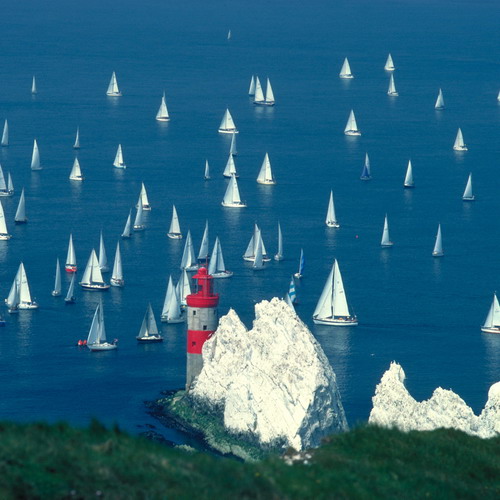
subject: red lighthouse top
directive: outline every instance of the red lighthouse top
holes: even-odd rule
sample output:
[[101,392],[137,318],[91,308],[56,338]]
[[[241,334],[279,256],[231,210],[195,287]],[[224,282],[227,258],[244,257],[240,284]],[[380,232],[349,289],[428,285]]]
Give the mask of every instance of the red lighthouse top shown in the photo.
[[219,295],[213,293],[213,277],[210,275],[205,267],[201,267],[192,278],[197,280],[197,289],[196,293],[191,294],[186,297],[187,306],[193,307],[210,308],[217,307],[219,299]]

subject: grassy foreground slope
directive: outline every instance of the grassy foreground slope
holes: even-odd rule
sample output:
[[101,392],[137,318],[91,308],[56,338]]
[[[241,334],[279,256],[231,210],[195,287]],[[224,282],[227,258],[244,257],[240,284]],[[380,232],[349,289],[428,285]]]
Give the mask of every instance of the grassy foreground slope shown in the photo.
[[108,431],[96,422],[87,429],[74,429],[65,424],[17,424],[0,422],[0,498],[114,498],[118,499],[209,498],[223,499],[248,498],[423,498],[500,498],[500,438],[483,440],[452,430],[404,433],[373,427],[363,427],[328,439],[322,447],[307,454],[306,462],[295,462],[291,466],[278,457],[254,463],[245,463],[200,453],[190,453],[124,434],[117,429]]

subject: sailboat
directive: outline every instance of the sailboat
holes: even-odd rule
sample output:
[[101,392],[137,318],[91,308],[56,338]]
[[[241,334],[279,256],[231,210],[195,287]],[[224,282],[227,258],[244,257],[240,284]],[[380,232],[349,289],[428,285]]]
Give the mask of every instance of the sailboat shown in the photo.
[[2,203],[0,201],[0,240],[8,240],[12,237],[11,236],[8,232],[6,223],[5,216]]
[[260,80],[258,76],[255,76],[255,85],[254,100],[254,104],[260,104],[264,102],[265,98]]
[[59,258],[57,258],[56,262],[56,266],[55,279],[54,288],[52,292],[52,296],[56,297],[61,295],[61,275]]
[[464,192],[462,197],[463,201],[474,201],[475,198],[473,194],[472,187],[472,175],[470,172],[467,182]]
[[160,106],[156,115],[156,120],[162,122],[166,122],[170,120],[170,119],[166,103],[165,95],[165,91],[163,93]]
[[342,278],[337,260],[335,259],[332,268],[313,314],[313,323],[334,326],[354,326],[358,325],[358,321],[356,315],[352,313],[348,305]]
[[257,75],[255,78],[255,91],[253,104],[257,105],[268,106],[274,106],[275,102],[275,98],[269,78],[267,78],[266,89],[266,93],[264,97],[264,95],[260,81]]
[[83,275],[82,280],[79,284],[83,289],[93,291],[104,291],[109,289],[110,285],[104,282],[99,265],[95,250],[92,248],[91,254],[88,261]]
[[461,130],[459,127],[457,134],[453,148],[456,151],[467,151],[468,149],[465,143],[464,144],[463,135]]
[[69,179],[73,181],[83,181],[84,179],[83,175],[82,174],[80,164],[78,158],[75,157],[73,165],[70,174]]
[[[32,298],[28,281],[25,269],[23,263],[21,262],[12,286],[11,291],[12,293],[12,288],[17,287],[19,291],[19,296],[18,309],[36,309],[39,307],[35,300]],[[9,293],[9,297],[12,295]]]
[[157,325],[152,308],[150,303],[149,303],[144,317],[142,323],[139,333],[136,338],[140,342],[163,342],[163,337],[159,333]]
[[245,252],[243,256],[243,260],[253,262],[257,253],[257,242],[258,236],[260,233],[260,244],[262,247],[262,254],[264,262],[268,262],[271,260],[267,253],[262,237],[260,230],[257,224],[255,222],[253,233]]
[[39,150],[36,139],[34,141],[32,156],[31,165],[31,170],[38,171],[36,170],[41,170],[42,168],[40,161],[40,157]]
[[125,169],[127,168],[123,157],[122,147],[119,143],[113,164],[115,168]]
[[234,174],[233,174],[230,181],[228,185],[221,205],[225,207],[236,208],[243,208],[247,207],[246,203],[242,202],[240,196],[239,190],[236,178]]
[[412,167],[411,158],[408,162],[408,164],[404,181],[404,188],[412,188],[414,187],[414,183],[412,169]]
[[292,305],[296,303],[297,301],[296,289],[295,284],[294,277],[292,274],[291,280],[289,286],[289,290],[287,294],[290,301]]
[[191,290],[190,279],[189,275],[187,273],[186,269],[183,269],[180,277],[178,282],[176,286],[176,290],[179,297],[181,308],[184,309],[187,307],[187,302],[186,297],[191,294]]
[[206,160],[204,174],[204,180],[209,180],[211,179],[210,174],[210,169],[209,165],[208,160]]
[[76,258],[73,241],[72,234],[70,234],[68,248],[66,261],[65,266],[65,271],[71,273],[75,273],[77,270]]
[[2,167],[0,166],[0,197],[9,196],[11,196],[11,194],[6,183]]
[[388,221],[387,214],[385,215],[383,231],[381,242],[381,246],[385,248],[393,247],[393,243],[390,239]]
[[273,90],[269,78],[267,78],[266,88],[266,92],[265,105],[270,106],[274,106],[275,104],[275,99]]
[[151,211],[151,205],[150,205],[146,189],[143,181],[141,184],[141,189],[138,203],[137,203],[136,207],[137,209],[139,203],[141,203],[144,211]]
[[435,109],[437,110],[441,110],[445,108],[445,105],[442,90],[440,87],[438,94],[435,105]]
[[487,333],[500,333],[500,306],[495,292],[494,294],[492,303],[487,316],[484,323],[481,328],[481,331]]
[[7,188],[10,196],[14,194],[14,187],[11,174],[9,171],[8,176]]
[[25,200],[24,189],[23,187],[21,194],[16,212],[15,217],[15,224],[22,224],[27,223],[28,219],[26,215],[26,206]]
[[328,227],[337,228],[341,227],[336,218],[333,196],[333,191],[331,191],[327,210],[327,214],[325,222]]
[[173,283],[171,275],[169,278],[166,295],[161,316],[161,321],[169,323],[180,323],[185,321],[185,317],[182,312],[178,295]]
[[339,74],[339,77],[343,79],[351,79],[355,77],[352,74],[349,62],[347,58],[347,56],[344,60],[341,70]]
[[271,185],[276,185],[276,180],[274,179],[268,154],[267,152],[266,152],[262,165],[257,178],[257,182],[260,184]]
[[232,36],[230,28],[227,35],[227,40],[230,40]]
[[74,294],[75,285],[76,279],[76,275],[74,274],[73,273],[70,283],[67,294],[64,300],[66,304],[71,304],[75,303],[76,300]]
[[6,306],[7,304],[9,314],[19,313],[20,294],[18,282],[16,277],[13,283],[8,296],[5,300]]
[[399,95],[396,89],[394,79],[394,75],[392,74],[391,73],[389,81],[389,85],[387,94],[390,96],[397,96]]
[[167,234],[168,237],[172,239],[182,239],[182,235],[179,222],[178,215],[174,204],[173,206],[172,213],[172,217],[170,226],[169,231]]
[[209,254],[209,230],[208,221],[207,219],[205,226],[200,247],[200,248],[197,259],[199,263],[204,263],[208,262]]
[[250,83],[248,93],[249,96],[254,96],[255,94],[255,78],[253,74],[250,81]]
[[389,71],[394,71],[395,69],[394,63],[392,57],[390,53],[389,52],[384,68],[384,70]]
[[225,264],[222,251],[221,245],[218,236],[216,238],[214,246],[209,263],[208,274],[215,278],[229,278],[233,276],[233,272],[226,270]]
[[132,234],[131,214],[131,210],[130,209],[126,223],[124,229],[121,235],[122,238],[130,238]]
[[233,119],[229,110],[230,109],[226,109],[220,125],[218,131],[220,133],[225,133],[230,134],[234,133],[237,134],[238,132]]
[[264,269],[264,264],[262,247],[261,234],[260,228],[256,234],[255,256],[254,259],[252,267],[254,271],[258,271]]
[[355,111],[351,110],[348,119],[344,132],[345,135],[352,136],[360,136],[361,132],[358,130],[354,112]]
[[1,142],[1,146],[4,147],[8,147],[9,145],[9,128],[7,119],[5,119],[4,125]]
[[112,343],[107,342],[104,320],[103,307],[102,301],[101,299],[96,308],[96,309],[91,326],[87,340],[86,345],[93,352],[113,350],[117,348],[116,340]]
[[189,271],[193,271],[198,268],[191,236],[190,230],[188,230],[187,234],[180,267],[183,270]]
[[370,162],[369,157],[367,153],[365,153],[365,160],[360,178],[360,179],[365,181],[370,180],[371,180],[371,175]]
[[75,140],[73,147],[73,149],[80,149],[80,142],[79,127],[77,127],[76,135]]
[[279,261],[284,260],[283,247],[282,233],[280,224],[278,221],[278,250],[274,257],[274,260]]
[[235,162],[232,154],[230,152],[228,158],[225,168],[223,172],[223,176],[227,178],[231,178],[232,175],[235,175],[235,177],[238,177],[238,174],[237,174]]
[[31,93],[32,95],[36,95],[38,93],[37,88],[35,76],[33,74],[32,82]]
[[236,156],[238,154],[237,150],[236,139],[236,134],[233,132],[231,140],[230,149],[230,153],[232,156]]
[[107,256],[104,243],[102,231],[100,233],[99,255],[99,259],[98,259],[100,271],[103,272],[108,272],[109,270]]
[[442,243],[442,239],[441,226],[439,223],[435,243],[435,245],[432,254],[433,257],[441,257],[444,255]]
[[119,287],[123,287],[125,283],[124,284],[123,274],[121,254],[119,240],[117,244],[112,274],[110,281],[111,286]]
[[142,203],[138,203],[135,220],[134,221],[133,230],[136,231],[142,231],[146,228],[143,222],[143,208]]
[[305,259],[303,250],[301,247],[301,251],[300,255],[298,272],[294,274],[294,277],[298,279],[301,279],[303,276],[305,265]]
[[117,81],[115,72],[113,71],[108,87],[106,94],[109,96],[113,97],[117,97],[122,95],[119,89]]

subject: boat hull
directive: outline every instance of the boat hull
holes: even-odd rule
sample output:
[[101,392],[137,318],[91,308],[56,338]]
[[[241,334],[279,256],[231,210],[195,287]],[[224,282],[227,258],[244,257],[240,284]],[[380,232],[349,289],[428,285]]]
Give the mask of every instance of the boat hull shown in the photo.
[[340,226],[340,224],[334,221],[327,221],[326,223],[327,227],[335,228],[339,228]]
[[[250,262],[254,262],[255,258],[254,256],[248,257],[243,256],[243,260]],[[263,262],[270,262],[271,260],[272,259],[266,256],[267,257],[263,257]]]
[[444,253],[442,252],[433,252],[432,255],[434,257],[440,257],[444,256]]
[[345,131],[344,134],[348,136],[361,136],[361,132],[356,130],[348,130],[350,131]]
[[487,333],[500,334],[500,326],[494,327],[496,326],[491,326],[493,327],[481,327],[481,331],[485,333]]
[[136,226],[134,224],[133,229],[133,230],[137,232],[140,231],[144,231],[145,227],[144,225]]
[[223,272],[211,273],[212,278],[221,279],[229,278],[233,276],[233,272],[231,271],[225,271]]
[[168,117],[157,117],[156,120],[160,122],[166,122],[170,121],[170,118]]
[[109,289],[111,285],[105,284],[91,284],[79,283],[82,288],[83,289],[89,291],[105,291]]
[[381,247],[384,248],[389,248],[393,246],[393,242],[389,242],[387,243],[381,244]]
[[414,184],[404,184],[404,188],[409,189],[414,188]]
[[114,165],[113,163],[113,167],[119,169],[125,169],[127,168],[126,165],[122,164],[124,165]]
[[161,318],[161,322],[165,323],[176,324],[185,322],[185,317],[183,316],[180,318],[173,319],[166,317],[162,316]]
[[182,239],[182,234],[180,233],[167,233],[167,236],[172,239],[176,239],[178,240]]
[[73,181],[83,181],[84,179],[84,177],[82,176],[77,176],[79,177],[73,176],[68,178]]
[[221,204],[223,207],[230,208],[245,208],[248,206],[244,203],[229,203],[221,202]]
[[298,273],[294,273],[294,275],[293,276],[298,279],[300,279],[304,276],[302,274]]
[[455,146],[452,148],[456,151],[468,151],[468,148],[465,146]]
[[218,131],[219,133],[228,134],[234,134],[232,133],[238,134],[239,132],[238,130],[234,129],[223,129],[219,128]]
[[106,342],[107,343],[97,344],[88,344],[87,342],[86,346],[93,352],[105,351],[114,350],[118,347],[115,343],[111,344]]
[[275,105],[275,101],[254,101],[253,104],[257,106],[273,106]]
[[400,95],[396,92],[388,92],[387,95],[390,96],[398,96]]
[[9,240],[11,239],[11,235],[9,234],[2,233],[1,235],[0,233],[0,240]]
[[351,74],[346,74],[344,75],[339,75],[339,78],[344,79],[352,79],[355,77]]
[[163,342],[163,337],[159,336],[154,336],[150,335],[152,336],[142,337],[136,337],[137,341],[143,343],[154,343]]
[[284,256],[280,254],[276,254],[274,257],[275,262],[276,261],[280,261],[284,260]]
[[264,185],[275,185],[276,183],[277,182],[273,180],[271,181],[266,180],[264,181],[257,180],[257,183]]
[[18,306],[18,309],[21,310],[29,310],[38,309],[39,306],[38,305],[36,302],[32,302],[26,303],[21,302]]
[[122,93],[120,92],[106,92],[106,95],[110,97],[118,97],[122,96]]
[[473,196],[469,197],[463,197],[462,200],[465,201],[474,201],[475,199],[475,197]]
[[52,291],[52,296],[56,297],[61,295],[61,293],[56,291]]
[[332,317],[333,318],[321,318],[313,317],[313,322],[316,324],[332,326],[343,326],[341,327],[357,326],[358,324],[357,318],[350,318],[344,319]]
[[125,284],[123,279],[119,279],[111,278],[110,281],[110,285],[116,287],[123,287],[124,285]]
[[77,271],[77,265],[66,264],[65,267],[65,271],[68,273],[76,273]]

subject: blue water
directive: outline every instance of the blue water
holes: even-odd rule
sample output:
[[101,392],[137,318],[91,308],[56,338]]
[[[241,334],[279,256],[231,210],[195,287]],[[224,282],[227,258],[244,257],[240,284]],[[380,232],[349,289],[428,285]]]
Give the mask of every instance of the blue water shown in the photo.
[[[481,334],[479,328],[491,303],[492,292],[500,287],[498,174],[500,107],[496,99],[500,84],[498,53],[498,1],[374,1],[256,2],[51,2],[40,9],[39,2],[4,2],[0,24],[0,122],[9,119],[11,146],[0,151],[3,170],[12,172],[17,194],[2,201],[13,239],[0,243],[0,297],[6,297],[20,261],[24,261],[32,291],[42,307],[10,318],[0,333],[0,418],[16,420],[65,420],[83,426],[93,416],[136,433],[153,420],[146,415],[143,401],[157,398],[161,390],[182,387],[185,368],[185,325],[163,325],[164,345],[137,345],[136,336],[149,300],[159,318],[169,273],[176,279],[184,242],[167,239],[172,204],[176,205],[184,234],[190,227],[197,249],[208,218],[212,243],[219,234],[232,279],[217,282],[221,315],[232,306],[250,327],[255,302],[285,293],[303,247],[306,258],[306,276],[297,286],[298,313],[321,343],[336,372],[349,423],[367,420],[375,386],[393,359],[404,365],[409,391],[418,399],[428,398],[437,385],[455,390],[479,413],[500,371],[500,336]],[[103,230],[110,262],[130,208],[135,204],[144,180],[153,210],[146,214],[147,231],[121,243],[126,287],[103,294],[108,337],[120,339],[117,352],[94,354],[74,346],[77,340],[86,337],[99,295],[78,290],[74,307],[51,295],[56,257],[65,260],[69,233],[73,232],[80,270]],[[311,316],[334,257],[339,259],[348,297],[360,320],[359,328],[345,329],[312,326]],[[241,193],[249,208],[239,211],[220,207],[226,183],[221,175],[231,140],[216,131],[228,105],[239,129],[237,166]],[[282,222],[286,260],[256,274],[241,258],[257,220],[270,254],[276,252],[277,222]],[[278,103],[271,109],[255,108],[246,93],[251,75],[270,76]],[[78,187],[67,180],[74,156],[72,145],[79,125],[82,148],[78,154],[86,181]],[[267,150],[279,185],[259,186],[254,180]],[[328,229],[324,224],[329,190],[333,189],[341,229]],[[28,225],[14,227],[13,218],[22,186],[26,188]],[[388,52],[393,54],[398,98],[387,97],[388,75],[383,68]],[[364,135],[349,139],[342,133],[351,107]],[[384,213],[388,213],[394,248],[384,250],[379,247]],[[154,120],[164,88],[172,121],[164,125]],[[431,255],[438,223],[442,223],[445,258],[433,259]],[[38,140],[44,170],[32,173],[29,169],[33,139]],[[104,95],[112,72],[116,71],[123,97],[111,100]],[[472,171],[476,202],[465,204],[461,199],[468,173]],[[408,159],[412,158],[416,188],[404,191],[402,184]],[[111,166],[119,142],[123,145],[127,171],[119,171]],[[459,126],[470,149],[462,155],[451,150]],[[344,57],[348,55],[355,80],[343,81],[337,77]],[[365,152],[370,153],[373,181],[359,181]],[[436,113],[434,103],[441,86],[447,109]],[[204,158],[209,160],[214,180],[203,182]],[[32,74],[36,74],[39,95],[30,96]],[[166,436],[182,441],[183,437],[167,431]],[[64,291],[70,278],[63,276]]]

